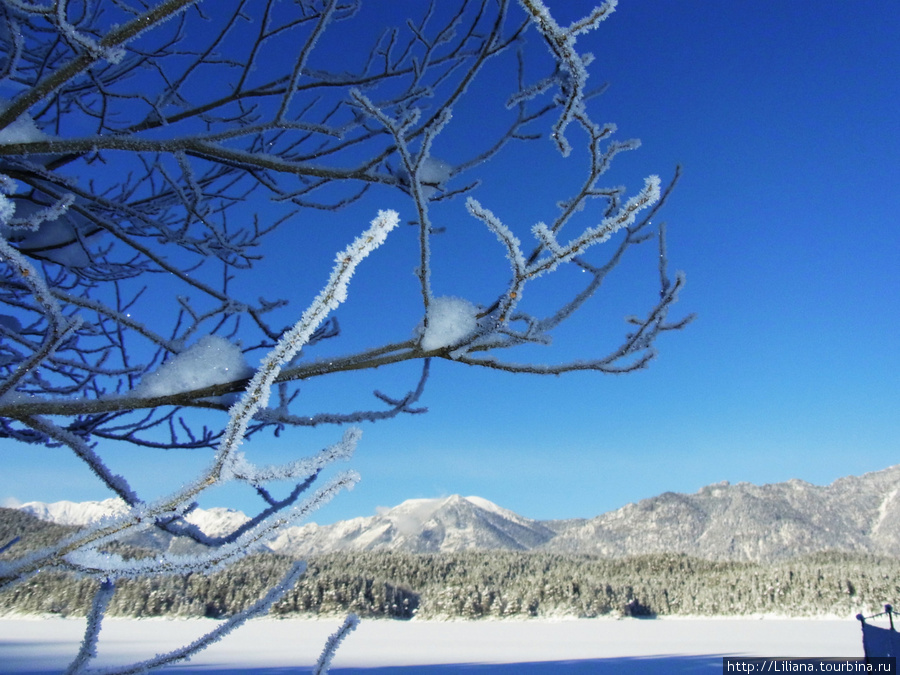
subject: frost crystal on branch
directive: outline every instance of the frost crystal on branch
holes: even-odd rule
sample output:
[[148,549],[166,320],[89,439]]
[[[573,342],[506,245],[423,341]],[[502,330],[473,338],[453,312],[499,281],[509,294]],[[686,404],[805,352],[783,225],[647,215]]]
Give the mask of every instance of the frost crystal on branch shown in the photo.
[[[0,144],[26,143],[45,140],[50,138],[37,127],[33,118],[26,113],[24,113],[3,129],[0,129]],[[0,99],[0,113],[9,106],[9,102],[4,99]]]
[[554,128],[553,137],[563,156],[568,156],[572,148],[565,135],[566,129],[575,117],[584,112],[584,99],[588,74],[582,57],[574,47],[577,35],[587,30],[595,28],[616,9],[617,0],[610,0],[595,9],[585,18],[564,29],[554,20],[550,12],[541,0],[519,0],[520,4],[531,16],[532,20],[545,39],[547,44],[568,76],[562,84],[562,91],[564,98],[563,111]]
[[313,670],[313,675],[323,675],[328,672],[329,668],[338,648],[343,641],[359,624],[359,620],[358,616],[354,614],[350,614],[346,618],[341,627],[333,634],[328,639],[322,653],[319,658]]
[[231,409],[229,422],[219,449],[216,465],[222,465],[239,444],[254,413],[268,403],[271,387],[282,368],[308,341],[330,312],[346,299],[348,284],[358,264],[373,250],[383,243],[389,232],[398,225],[400,219],[396,211],[380,211],[367,230],[343,251],[336,256],[336,262],[329,281],[292,329],[285,333],[272,351],[268,354],[251,380],[240,402]]

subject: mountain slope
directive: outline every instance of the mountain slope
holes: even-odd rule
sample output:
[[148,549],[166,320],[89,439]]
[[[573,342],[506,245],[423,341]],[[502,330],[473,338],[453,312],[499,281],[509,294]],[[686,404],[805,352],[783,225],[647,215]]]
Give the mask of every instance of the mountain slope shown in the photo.
[[714,559],[769,561],[830,549],[874,553],[895,556],[900,555],[900,469],[900,465],[877,472],[839,479],[829,486],[818,486],[797,480],[760,486],[747,483],[710,485],[691,495],[666,493],[566,527],[545,547],[557,551],[569,551],[614,556],[661,552],[674,552]]
[[[710,485],[693,494],[665,493],[590,519],[539,521],[524,518],[483,498],[454,496],[437,499],[413,499],[374,515],[323,526],[312,524],[288,528],[268,544],[271,550],[299,557],[345,550],[365,551],[396,550],[421,553],[478,550],[544,551],[566,553],[587,553],[614,557],[655,553],[682,553],[708,559],[770,562],[829,549],[900,556],[900,464],[882,471],[839,479],[829,486],[817,486],[798,480],[759,486],[747,483]],[[20,507],[44,519],[67,524],[85,524],[100,512],[118,509],[115,500],[85,503],[27,504]],[[227,509],[196,510],[187,517],[209,534],[218,535],[234,529],[246,519],[245,514]],[[165,548],[169,543],[158,537],[157,548]]]
[[127,511],[127,506],[121,499],[111,498],[101,501],[89,501],[83,502],[61,501],[51,503],[37,502],[28,502],[20,505],[18,509],[42,520],[68,526],[83,526],[99,520],[105,517],[123,514]]
[[[117,498],[112,498],[101,501],[91,501],[81,502],[61,501],[52,503],[28,502],[20,505],[17,510],[22,513],[26,513],[43,521],[65,526],[73,529],[86,526],[108,517],[114,517],[126,513],[128,509],[124,501]],[[236,510],[224,508],[212,508],[207,510],[196,508],[185,517],[187,521],[197,526],[206,534],[212,537],[221,536],[232,531],[248,520],[247,516]],[[193,554],[203,549],[191,541],[176,539],[167,533],[153,529],[138,532],[122,540],[125,544],[153,550],[170,550],[174,553],[183,554]]]
[[65,536],[73,532],[74,528],[37,518],[28,512],[17,509],[0,508],[0,549],[11,542],[16,541],[4,552],[0,553],[0,558],[14,558],[22,555],[27,552],[50,546]]
[[454,495],[443,499],[413,499],[371,517],[358,518],[326,526],[311,524],[287,530],[269,544],[273,550],[294,555],[311,555],[338,550],[400,550],[412,552],[436,552],[501,549],[506,550],[531,550],[553,538],[556,532],[542,523],[524,518],[482,498]]

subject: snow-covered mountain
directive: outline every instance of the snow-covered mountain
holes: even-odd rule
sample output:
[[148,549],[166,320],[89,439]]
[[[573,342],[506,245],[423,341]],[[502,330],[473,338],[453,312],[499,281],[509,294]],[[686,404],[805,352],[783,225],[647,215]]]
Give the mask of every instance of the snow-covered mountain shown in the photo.
[[100,520],[105,517],[119,515],[128,510],[124,501],[116,498],[112,498],[101,501],[90,501],[82,502],[62,501],[50,503],[38,502],[29,502],[22,504],[17,508],[23,511],[29,513],[42,520],[70,526],[84,526]]
[[[383,509],[375,516],[357,518],[325,526],[313,523],[284,529],[268,546],[271,550],[291,555],[304,556],[340,550],[400,550],[418,552],[503,549],[512,550],[531,550],[552,539],[557,532],[545,524],[522,517],[483,498],[454,496],[444,498],[408,500],[393,508]],[[58,502],[54,503],[28,502],[18,508],[43,520],[69,525],[86,525],[106,516],[119,514],[125,510],[125,504],[116,498],[100,502]],[[232,531],[248,519],[242,512],[221,508],[195,509],[186,518],[210,536],[217,536]],[[166,548],[170,538],[152,532],[140,534],[129,543]]]
[[[342,550],[398,550],[414,552],[443,552],[469,550],[538,550],[620,556],[662,552],[677,552],[710,559],[771,561],[824,550],[842,550],[900,556],[900,464],[882,471],[839,479],[829,486],[817,486],[798,480],[759,486],[747,483],[710,485],[693,494],[666,493],[590,519],[539,521],[524,518],[483,498],[454,496],[436,499],[413,499],[373,515],[321,526],[314,523],[286,529],[268,545],[271,550],[300,557]],[[19,507],[43,519],[66,524],[82,524],[123,507],[114,500],[101,502],[41,504],[33,502]],[[247,518],[243,513],[226,509],[195,510],[188,518],[211,536],[233,530]]]
[[878,472],[842,478],[825,487],[798,480],[759,486],[747,483],[710,485],[691,495],[668,492],[590,519],[570,523],[548,546],[554,550],[617,556],[639,553],[679,552],[711,559],[770,561],[826,550],[840,550],[900,556],[900,464]]
[[325,526],[311,524],[286,530],[269,544],[273,550],[296,555],[310,555],[338,550],[401,550],[413,552],[435,552],[502,549],[511,550],[530,550],[547,542],[555,536],[555,531],[541,522],[524,518],[483,498],[454,495],[447,498],[407,500],[395,508],[381,510],[376,516],[357,518]]
[[[109,516],[123,515],[129,509],[123,500],[111,498],[101,501],[92,501],[80,502],[62,501],[50,503],[32,502],[21,504],[18,508],[33,515],[42,520],[73,526],[85,526]],[[198,508],[187,515],[186,520],[196,525],[209,536],[220,536],[233,530],[249,519],[242,512],[226,508],[213,508],[206,510]]]
[[[82,527],[106,518],[123,514],[129,509],[123,500],[111,498],[101,501],[92,501],[80,502],[62,501],[50,503],[36,502],[28,502],[21,505],[17,508],[42,520],[62,525]],[[188,514],[185,520],[197,526],[206,534],[213,537],[221,536],[233,531],[248,519],[246,515],[236,510],[225,508],[213,508],[206,510],[198,508]],[[125,543],[148,548],[164,550],[172,548],[172,552],[189,553],[195,550],[197,545],[185,540],[180,541],[165,533],[157,530],[144,530],[124,539]]]

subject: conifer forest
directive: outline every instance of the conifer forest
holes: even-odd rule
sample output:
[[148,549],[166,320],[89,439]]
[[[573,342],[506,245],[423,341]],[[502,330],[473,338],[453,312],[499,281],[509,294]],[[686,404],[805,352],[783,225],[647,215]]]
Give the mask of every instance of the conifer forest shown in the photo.
[[[773,564],[709,561],[677,554],[660,554],[611,559],[593,555],[498,551],[452,553],[352,552],[333,553],[308,560],[307,574],[270,609],[271,616],[335,616],[352,612],[362,617],[393,619],[462,619],[564,617],[743,616],[765,614],[788,616],[850,615],[879,611],[882,604],[900,597],[900,560],[872,555],[834,552],[799,557]],[[250,556],[215,574],[150,575],[124,581],[107,609],[112,616],[227,618],[250,607],[265,590],[289,569],[293,561],[287,556],[265,553]],[[83,616],[89,611],[98,581],[64,572],[43,572],[0,594],[0,612]],[[28,518],[33,529],[21,542],[30,546],[45,546],[70,529]],[[20,529],[26,517],[14,510],[0,508],[0,534],[5,537]],[[150,556],[155,552],[122,546],[121,554],[126,558]]]

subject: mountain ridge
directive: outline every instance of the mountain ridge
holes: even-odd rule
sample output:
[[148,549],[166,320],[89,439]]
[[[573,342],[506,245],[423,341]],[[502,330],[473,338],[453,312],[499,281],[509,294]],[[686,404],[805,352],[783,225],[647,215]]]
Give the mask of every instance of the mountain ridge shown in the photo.
[[[797,479],[765,485],[723,482],[705,486],[693,494],[666,492],[591,518],[545,521],[529,519],[480,497],[453,495],[445,498],[408,500],[392,508],[380,508],[376,514],[322,526],[312,523],[287,528],[267,544],[268,550],[300,557],[343,551],[375,551],[392,550],[419,553],[458,552],[468,550],[542,551],[619,557],[655,553],[680,553],[713,560],[771,562],[804,554],[833,550],[900,556],[900,465],[858,476],[846,476],[822,487]],[[78,505],[71,502],[22,504],[19,508],[47,521],[77,525],[77,517],[94,517],[105,508],[115,513],[117,499]],[[195,509],[187,518],[214,537],[240,525],[248,516],[229,509]]]

